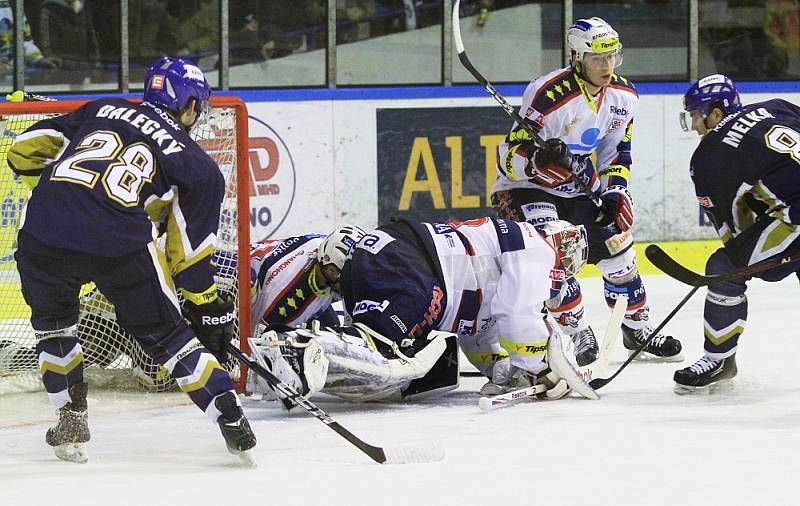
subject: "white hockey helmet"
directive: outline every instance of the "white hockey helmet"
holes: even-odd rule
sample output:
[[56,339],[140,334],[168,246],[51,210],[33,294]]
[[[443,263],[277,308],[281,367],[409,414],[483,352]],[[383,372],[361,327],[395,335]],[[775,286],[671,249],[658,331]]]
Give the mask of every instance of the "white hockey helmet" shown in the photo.
[[612,53],[615,58],[614,69],[622,64],[622,46],[620,42],[618,33],[605,21],[597,16],[587,19],[579,19],[570,26],[567,32],[567,44],[570,54],[570,61],[573,66],[586,61],[586,54],[595,54]]
[[547,242],[551,244],[559,256],[568,277],[575,277],[588,260],[588,241],[586,231],[583,225],[574,225],[568,222],[562,220],[550,221],[538,228]]
[[355,246],[365,234],[365,231],[359,227],[351,224],[347,224],[338,227],[326,238],[318,248],[317,259],[322,266],[333,264],[340,270],[343,268],[345,261]]

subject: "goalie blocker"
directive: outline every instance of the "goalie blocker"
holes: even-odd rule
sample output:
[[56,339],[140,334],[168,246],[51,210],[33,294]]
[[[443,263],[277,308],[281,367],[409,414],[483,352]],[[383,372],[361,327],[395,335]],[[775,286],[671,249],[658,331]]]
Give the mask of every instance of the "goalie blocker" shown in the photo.
[[[291,329],[287,327],[267,328],[259,337],[250,339],[253,359],[308,398],[319,391],[355,402],[382,400],[394,401],[432,397],[457,389],[459,383],[459,357],[455,334],[435,330],[422,339],[413,356],[404,355],[391,340],[362,324],[356,324],[351,327],[320,327],[315,320],[310,328]],[[287,410],[292,408],[292,403],[260,377],[251,372],[248,378],[248,391],[262,394],[265,399],[280,399]]]

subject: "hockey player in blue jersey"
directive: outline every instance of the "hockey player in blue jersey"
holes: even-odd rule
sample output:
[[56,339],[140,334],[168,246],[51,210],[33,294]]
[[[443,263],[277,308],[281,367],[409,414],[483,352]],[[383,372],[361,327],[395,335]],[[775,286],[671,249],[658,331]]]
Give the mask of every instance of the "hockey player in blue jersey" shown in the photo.
[[[714,226],[724,245],[710,256],[706,264],[706,275],[718,275],[772,257],[799,250],[800,246],[800,176],[800,108],[780,98],[742,106],[735,84],[724,75],[710,75],[693,84],[684,96],[684,111],[680,118],[684,130],[693,129],[702,138],[691,159],[690,172],[699,204]],[[739,337],[743,333],[747,317],[746,279],[741,278],[709,286],[704,309],[704,355],[691,366],[674,372],[675,392],[682,393],[717,390],[737,375],[736,356]],[[797,264],[790,264],[755,275],[762,280],[773,282],[778,281],[800,270]]]
[[[47,431],[46,440],[60,459],[86,462],[89,428],[81,346],[75,333],[80,285],[91,281],[114,304],[119,324],[132,334],[156,363],[162,364],[196,405],[219,425],[229,450],[248,460],[257,441],[242,411],[230,377],[220,364],[232,335],[233,304],[219,295],[214,279],[215,267],[211,262],[225,185],[217,164],[191,139],[188,132],[207,112],[210,89],[200,69],[187,60],[164,57],[147,70],[143,104],[119,99],[103,99],[90,102],[69,114],[40,121],[18,136],[8,155],[9,167],[33,189],[18,236],[17,262],[23,295],[31,310],[43,385],[59,413],[59,422]],[[166,255],[160,251],[153,241],[166,234]],[[182,294],[186,304],[180,308],[175,288]]]
[[[544,236],[530,224],[490,218],[485,218],[459,223],[392,222],[368,233],[356,244],[341,243],[332,267],[342,267],[329,281],[342,295],[345,308],[353,320],[352,325],[333,328],[315,327],[293,331],[268,331],[266,340],[254,343],[255,356],[274,373],[308,395],[318,390],[353,401],[413,399],[441,394],[458,387],[458,346],[478,369],[489,378],[480,393],[489,396],[538,385],[543,398],[561,398],[572,389],[596,399],[596,395],[564,357],[558,336],[542,314],[544,301],[562,296],[561,287],[585,262],[587,249],[584,229],[562,222],[546,224]],[[325,242],[338,240],[332,235]]]
[[[605,300],[610,308],[620,294],[627,297],[628,305],[622,327],[624,347],[631,352],[650,337],[649,308],[646,290],[638,271],[631,227],[634,221],[633,204],[628,188],[632,162],[631,149],[633,124],[638,102],[638,94],[630,81],[614,72],[622,62],[622,45],[618,34],[605,20],[596,17],[578,20],[566,31],[571,65],[533,79],[524,93],[519,114],[546,142],[542,148],[516,123],[504,142],[498,146],[498,176],[493,189],[492,201],[502,218],[539,224],[559,219],[586,226],[589,243],[589,263],[596,265],[603,275]],[[584,366],[597,359],[599,349],[596,337],[585,316],[580,284],[572,278],[567,295],[558,306],[549,308],[556,321],[575,343],[578,364]],[[675,338],[662,334],[652,338],[638,358],[665,361],[681,361],[681,343]],[[602,201],[600,209],[575,184],[579,178],[589,191]]]

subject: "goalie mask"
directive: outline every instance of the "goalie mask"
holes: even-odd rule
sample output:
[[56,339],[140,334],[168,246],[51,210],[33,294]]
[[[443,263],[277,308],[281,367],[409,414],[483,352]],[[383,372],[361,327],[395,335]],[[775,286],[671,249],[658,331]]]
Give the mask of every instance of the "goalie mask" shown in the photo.
[[619,67],[622,63],[623,52],[618,33],[605,21],[597,16],[587,19],[580,19],[570,26],[567,32],[567,44],[570,54],[570,62],[573,67],[579,64],[592,65],[597,58],[602,59],[610,57],[614,58],[613,68]]
[[557,220],[538,227],[545,239],[555,250],[565,270],[568,277],[575,277],[588,260],[588,243],[586,231],[583,225],[574,225],[568,222],[561,220]]
[[691,111],[696,110],[701,112],[704,119],[708,115],[713,107],[719,107],[726,115],[741,111],[742,105],[737,88],[731,79],[721,74],[715,74],[703,78],[690,87],[683,96],[684,108],[680,115],[680,122],[684,131],[690,131],[692,122]]

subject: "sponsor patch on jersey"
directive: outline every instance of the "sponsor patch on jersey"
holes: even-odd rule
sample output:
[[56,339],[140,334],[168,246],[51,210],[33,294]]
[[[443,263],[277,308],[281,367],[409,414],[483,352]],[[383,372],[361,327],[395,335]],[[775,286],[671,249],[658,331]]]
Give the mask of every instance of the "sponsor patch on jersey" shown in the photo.
[[622,107],[617,107],[611,104],[610,109],[611,113],[615,115],[622,116],[626,116],[630,113],[629,112],[626,108]]
[[388,234],[380,230],[375,230],[365,236],[356,244],[356,249],[363,249],[373,254],[377,254],[386,246],[395,240],[395,239]]
[[500,247],[501,252],[517,251],[525,249],[525,241],[520,229],[514,222],[500,219],[495,219],[493,221],[498,238],[498,244]]
[[434,233],[439,235],[453,233],[454,231],[453,226],[448,223],[431,223],[430,225]]
[[368,300],[363,300],[356,303],[352,313],[353,316],[371,311],[383,312],[390,304],[388,300],[384,300],[379,303],[374,301]]
[[474,330],[474,321],[463,320],[459,320],[456,333],[459,335],[472,335]]
[[609,127],[607,131],[609,133],[619,128],[623,125],[623,120],[619,119],[613,119],[611,122]]
[[557,210],[554,204],[547,203],[530,203],[521,206],[522,213],[526,221],[536,226],[558,220]]
[[609,252],[614,255],[620,252],[632,244],[633,240],[632,235],[630,230],[615,235],[609,238],[605,242],[606,246]]
[[705,208],[710,208],[714,207],[712,202],[710,198],[706,196],[697,196],[697,200],[700,206],[701,206]]

